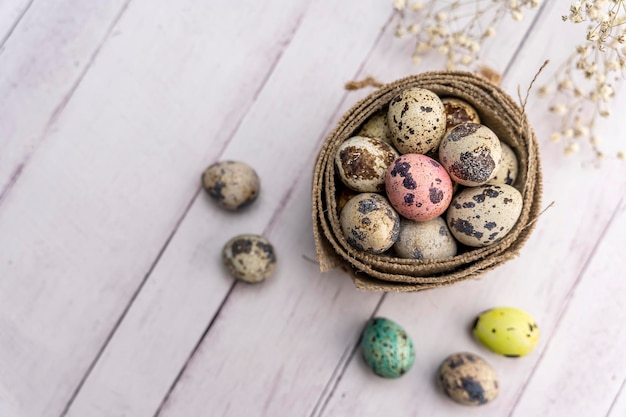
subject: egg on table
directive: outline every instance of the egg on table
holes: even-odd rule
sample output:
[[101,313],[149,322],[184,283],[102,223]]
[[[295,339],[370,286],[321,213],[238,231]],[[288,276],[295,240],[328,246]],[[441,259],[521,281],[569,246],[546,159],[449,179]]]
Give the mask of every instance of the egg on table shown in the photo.
[[501,307],[488,310],[480,314],[475,320],[472,331],[475,337],[484,345],[492,351],[498,354],[509,357],[517,357],[524,356],[534,350],[539,340],[539,330],[535,321],[531,315],[520,309],[508,307]]
[[439,150],[439,159],[454,181],[467,186],[477,186],[485,183],[495,176],[500,163],[502,151],[500,141],[493,131],[486,126],[474,123],[467,123],[456,126],[449,131],[442,141]]
[[515,152],[505,143],[501,141],[502,154],[500,163],[496,175],[488,182],[495,183],[501,183],[509,185],[513,185],[517,177],[518,171],[518,161]]
[[235,237],[228,241],[223,248],[222,253],[223,263],[231,274],[239,280],[249,283],[257,283],[262,281],[269,277],[274,271],[276,264],[276,258],[273,246],[268,240],[261,236],[252,234],[242,234]]
[[355,248],[373,254],[380,254],[392,247],[399,236],[400,218],[387,199],[376,193],[362,193],[355,196],[348,201],[340,212],[340,227],[347,242]]
[[203,187],[210,197],[214,199],[220,206],[226,209],[234,211],[249,205],[256,200],[260,190],[260,181],[258,176],[252,167],[242,162],[234,161],[222,161],[209,166],[204,172],[202,176],[202,181]]
[[483,359],[477,355],[470,353],[464,352],[451,355],[444,360],[439,368],[437,376],[437,381],[439,386],[448,397],[461,404],[474,406],[483,405],[493,400],[497,397],[499,390],[499,386],[497,374],[491,366]]
[[490,245],[497,242],[506,236],[514,226],[521,214],[523,201],[520,193],[514,187],[504,184],[489,184],[478,187],[464,189],[453,198],[447,213],[447,223],[452,234],[459,242],[472,247],[481,247]]
[[397,378],[408,372],[414,363],[415,355],[414,345],[410,337],[402,327],[394,322],[385,318],[378,317],[370,320],[366,325],[362,333],[360,346],[363,357],[368,366],[378,375],[387,378]]
[[370,192],[383,191],[385,184],[385,175],[388,167],[398,155],[395,149],[390,145],[378,139],[357,136],[347,140],[340,145],[335,156],[335,162],[338,174],[342,182],[351,189],[361,192]]
[[399,213],[406,218],[418,221],[425,221],[439,216],[447,209],[452,198],[452,182],[448,174],[441,164],[429,157],[419,154],[405,154],[396,159],[388,168],[386,180],[386,191],[390,202]]
[[398,239],[393,247],[396,254],[402,258],[423,260],[430,259],[444,259],[450,257],[455,256],[457,252],[457,245],[455,239],[451,236],[446,223],[442,217],[438,217],[422,222],[418,222],[406,219],[401,219],[400,232]]
[[419,88],[412,88],[403,91],[390,102],[387,116],[389,129],[392,135],[392,140],[395,147],[401,154],[411,153],[426,154],[437,149],[446,130],[446,116],[444,106],[438,96],[430,90]]

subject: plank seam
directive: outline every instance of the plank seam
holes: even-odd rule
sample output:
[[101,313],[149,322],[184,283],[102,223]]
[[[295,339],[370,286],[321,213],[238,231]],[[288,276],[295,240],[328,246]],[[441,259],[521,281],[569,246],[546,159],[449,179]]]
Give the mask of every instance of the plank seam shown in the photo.
[[620,396],[626,386],[626,379],[625,377],[609,408],[607,412],[605,417],[610,417],[611,414],[614,408],[615,407]]
[[23,8],[15,21],[3,38],[0,41],[0,56],[4,52],[6,43],[12,35],[16,29],[22,21],[24,17],[30,9],[35,0],[30,0],[27,5]]
[[[189,202],[178,219],[173,229],[164,243],[148,271],[135,291],[99,350],[69,400],[59,417],[65,417],[91,374],[118,330],[154,270],[194,204],[201,193],[202,187],[198,186]],[[301,15],[297,18],[294,27],[288,34],[287,38],[265,76],[253,96],[250,104],[246,109],[228,137],[218,152],[216,160],[220,158],[236,134],[252,106],[259,96],[278,64],[282,56],[288,47],[299,27],[308,8],[305,8]],[[233,289],[236,282],[231,285],[218,309],[182,368],[156,412],[155,417],[159,414],[171,392],[206,335],[209,331]],[[0,198],[0,204],[4,195],[4,188]],[[128,0],[127,5],[133,0]],[[15,183],[14,179],[11,185]]]
[[[341,358],[324,388],[309,417],[321,417],[325,411],[326,407],[334,395],[337,388],[347,368],[354,358],[359,347],[359,342],[361,338],[361,332],[358,336],[345,350],[350,352],[345,362],[343,361],[344,355]],[[378,312],[387,294],[388,293],[383,293],[377,303],[368,320],[372,320]],[[328,395],[324,396],[327,391]],[[329,387],[330,391],[328,392]]]
[[508,63],[503,73],[503,78],[507,75],[512,66],[517,60],[519,54],[523,48],[524,44],[529,38],[532,31],[544,13],[547,3],[554,4],[547,1],[543,2],[535,15],[531,24],[525,33],[522,39]]
[[554,327],[538,359],[520,390],[508,416],[512,417],[523,396],[531,380],[534,376],[551,344],[555,335],[561,326],[562,319],[568,310],[577,288],[584,277],[598,250],[604,240],[609,229],[617,217],[622,205],[626,200],[622,197],[613,212],[609,220],[603,229],[591,252],[587,258],[579,274],[567,293],[565,298],[559,309],[555,326]]
[[237,281],[234,281],[231,285],[224,298],[196,344],[170,386],[168,390],[154,413],[154,417],[159,417],[167,405],[170,397],[197,352],[200,348],[204,339],[209,333],[214,324],[217,320],[229,297],[236,287]]
[[115,27],[127,9],[132,0],[127,0],[112,21],[105,34],[94,51],[89,58],[85,66],[78,76],[76,80],[55,108],[33,148],[24,158],[20,165],[19,173],[8,181],[13,183],[10,187],[4,186],[3,190],[2,199],[0,199],[0,205],[11,189],[13,184],[18,181],[23,171],[23,168],[28,164],[39,147],[44,141],[51,128],[56,122],[71,100],[98,56],[111,35]]

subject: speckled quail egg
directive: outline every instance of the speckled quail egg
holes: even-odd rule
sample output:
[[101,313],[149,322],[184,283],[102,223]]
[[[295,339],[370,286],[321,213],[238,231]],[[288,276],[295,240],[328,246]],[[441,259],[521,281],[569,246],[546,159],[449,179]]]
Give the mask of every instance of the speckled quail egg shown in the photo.
[[449,398],[461,404],[474,406],[486,404],[497,397],[499,390],[499,386],[497,374],[491,366],[483,359],[477,355],[464,352],[451,355],[444,360],[439,369],[437,377],[438,385]]
[[469,123],[480,123],[480,118],[476,110],[467,102],[458,98],[451,97],[448,97],[440,99],[444,105],[446,116],[446,127],[447,131],[460,124]]
[[531,315],[520,309],[508,307],[501,307],[488,310],[480,314],[476,319],[473,326],[473,333],[477,339],[492,351],[498,354],[509,357],[517,357],[524,356],[532,351],[536,347],[539,340],[539,330],[535,321]]
[[448,174],[442,166],[437,161],[424,155],[416,154],[405,154],[396,159],[388,169],[386,181],[386,192],[391,203],[400,214],[409,219],[419,221],[425,221],[439,216],[447,209],[452,197],[452,183]]
[[402,154],[411,153],[426,154],[437,149],[446,131],[446,118],[444,106],[438,96],[430,90],[418,88],[412,88],[403,91],[397,96],[391,100],[387,116],[388,120],[388,125],[392,135],[392,139],[396,149]]
[[243,234],[235,237],[228,241],[223,248],[222,255],[224,265],[233,276],[239,280],[251,283],[261,282],[270,276],[274,271],[276,264],[276,258],[273,246],[269,241],[261,236],[250,234]]
[[340,214],[340,225],[344,236],[349,244],[357,249],[374,254],[379,254],[391,248],[398,238],[400,218],[387,199],[380,195],[373,193],[361,193],[349,200],[344,207]]
[[402,258],[423,260],[428,259],[442,259],[455,256],[457,252],[457,245],[455,239],[451,236],[446,223],[442,217],[438,217],[424,222],[418,222],[406,219],[401,219],[399,238],[393,246],[394,250],[398,256]]
[[260,190],[260,181],[258,176],[252,167],[242,162],[232,161],[222,161],[209,166],[204,172],[202,176],[202,183],[205,190],[220,206],[229,210],[236,210],[244,207],[254,202],[258,195]]
[[385,176],[388,167],[398,155],[395,149],[390,145],[378,139],[357,136],[347,140],[340,145],[335,156],[335,162],[338,174],[342,182],[351,189],[361,192],[370,192],[383,191],[385,184]]
[[387,378],[397,378],[405,374],[412,367],[415,357],[415,352],[413,343],[411,339],[403,328],[394,322],[385,318],[378,317],[370,320],[366,325],[363,331],[361,341],[361,349],[364,360],[373,371],[378,375]]
[[493,183],[503,183],[508,185],[512,185],[517,177],[518,171],[518,162],[516,154],[507,144],[501,141],[502,155],[500,164],[495,176],[488,182]]
[[453,198],[447,213],[447,223],[453,236],[460,242],[468,246],[477,247],[487,246],[499,241],[506,236],[516,223],[521,213],[522,207],[522,196],[514,187],[504,184],[488,184],[478,187],[464,189]]
[[392,135],[389,129],[387,119],[387,109],[378,112],[373,115],[362,125],[361,129],[357,132],[357,136],[376,138],[385,142],[393,146]]
[[485,183],[495,176],[500,163],[502,150],[499,140],[493,131],[484,125],[472,123],[465,123],[457,126],[450,130],[441,143],[439,150],[439,159],[454,181],[467,186],[477,186]]

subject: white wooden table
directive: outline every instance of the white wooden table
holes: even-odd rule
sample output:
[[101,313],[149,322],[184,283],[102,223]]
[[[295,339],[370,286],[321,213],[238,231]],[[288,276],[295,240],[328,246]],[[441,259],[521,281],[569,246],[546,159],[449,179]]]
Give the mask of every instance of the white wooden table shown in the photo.
[[[528,114],[540,138],[545,176],[544,201],[557,203],[543,215],[520,257],[475,281],[415,294],[360,293],[341,272],[319,274],[314,258],[309,197],[312,165],[322,139],[345,110],[370,91],[345,92],[343,83],[370,75],[386,82],[416,71],[440,68],[436,58],[417,69],[410,64],[408,44],[394,40],[388,0],[210,0],[0,0],[0,417],[384,416],[626,416],[626,200],[625,165],[610,159],[597,168],[577,157],[568,159],[548,138],[559,122],[545,114],[545,105],[532,94]],[[568,2],[551,0],[521,23],[501,22],[496,39],[485,46],[485,61],[503,74],[503,87],[513,95],[518,85],[525,87],[546,57],[557,63],[569,53],[581,29],[560,23]],[[531,311],[541,326],[541,342],[535,352],[519,361],[495,356],[472,339],[467,326],[479,311],[504,304]],[[462,349],[480,354],[498,370],[502,389],[496,401],[481,408],[464,408],[446,399],[434,386],[434,373],[442,358]],[[388,317],[403,325],[416,341],[417,357],[413,370],[399,380],[383,380],[367,369],[355,347],[363,324],[372,314]],[[244,160],[254,166],[264,183],[260,199],[243,214],[220,211],[200,190],[199,175],[205,167],[219,159]],[[260,286],[236,285],[220,266],[220,248],[230,237],[243,232],[262,233],[275,243],[279,259],[276,275]],[[617,115],[601,127],[613,143],[624,142],[623,110],[626,96],[621,93],[614,104]]]

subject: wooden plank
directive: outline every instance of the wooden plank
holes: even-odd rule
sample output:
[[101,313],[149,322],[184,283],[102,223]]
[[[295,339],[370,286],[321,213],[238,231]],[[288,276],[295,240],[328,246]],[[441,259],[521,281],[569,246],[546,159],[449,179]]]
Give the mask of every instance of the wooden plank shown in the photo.
[[[324,307],[335,314],[354,314],[364,307],[370,311],[377,299],[369,294],[347,303],[345,297],[351,297],[352,283],[326,276],[324,282],[317,282],[317,266],[303,260],[302,254],[315,257],[310,238],[310,168],[328,121],[336,110],[337,101],[344,95],[343,82],[352,77],[379,34],[376,28],[384,24],[390,12],[389,5],[372,0],[356,2],[352,5],[326,0],[312,4],[296,36],[226,150],[224,158],[245,159],[255,166],[262,180],[262,192],[257,202],[244,213],[226,213],[213,206],[203,194],[194,204],[153,273],[77,397],[68,414],[72,416],[95,416],[114,411],[135,416],[152,415],[157,408],[217,311],[232,282],[220,265],[220,248],[230,237],[243,232],[262,233],[283,212],[297,214],[298,227],[281,231],[297,237],[297,244],[285,238],[275,239],[279,260],[279,272],[271,281],[251,288],[236,287],[233,293],[237,298],[245,294],[252,299],[237,306],[263,323],[251,326],[251,317],[241,324],[252,333],[246,335],[235,326],[236,335],[221,337],[216,349],[237,352],[231,342],[235,336],[240,350],[256,346],[254,331],[278,332],[285,343],[305,325],[321,340],[328,335],[322,323],[315,325],[310,321],[317,313],[325,316]],[[251,406],[246,402],[235,401],[228,412],[230,398],[224,395],[236,381],[235,368],[243,365],[224,357],[219,361],[210,361],[211,366],[230,365],[222,371],[220,386],[211,396],[202,396],[201,400],[215,402],[210,405],[215,415],[227,414],[236,415]],[[251,398],[263,397],[271,411],[283,406],[277,397],[271,402],[265,381],[260,378],[251,388]],[[293,309],[295,320],[286,330],[278,319],[270,326],[272,316],[288,314]],[[328,377],[325,370],[304,366],[301,372],[320,372],[317,383],[322,389]],[[332,349],[325,358],[334,366],[341,354]],[[347,26],[352,34],[339,43],[334,41],[345,33]],[[300,405],[307,408],[316,397],[314,392],[308,394],[309,401]],[[355,8],[368,8],[368,14],[354,13]],[[300,308],[315,309],[310,315],[300,313]],[[301,186],[294,192],[292,187],[298,179]],[[187,415],[200,412],[186,409],[182,414]]]
[[607,414],[607,417],[618,417],[626,415],[626,377],[623,381],[621,386],[616,397],[612,403]]
[[[19,412],[14,415],[59,415],[166,241],[198,189],[200,171],[218,155],[279,58],[309,2],[240,2],[236,9],[229,2],[179,1],[138,1],[133,2],[68,103],[0,209],[0,335],[0,367],[4,370],[0,379],[0,392]],[[24,120],[30,114],[22,108],[19,113]]]
[[108,2],[86,2],[74,0],[64,0],[56,2],[25,2],[19,9],[21,13],[29,8],[15,28],[9,28],[6,36],[11,35],[4,44],[0,58],[0,95],[4,98],[0,103],[0,133],[2,148],[0,155],[0,205],[6,197],[49,130],[54,128],[57,119],[98,54],[101,46],[110,34],[113,27],[123,12],[129,0],[116,0]]
[[12,0],[0,2],[0,54],[3,52],[4,45],[27,11],[33,2],[33,0]]
[[597,416],[606,415],[626,378],[626,358],[623,353],[623,347],[626,343],[626,329],[623,325],[626,321],[624,273],[626,262],[624,255],[626,222],[626,195],[608,225],[594,256],[572,294],[566,310],[559,322],[530,380],[511,416]]
[[[555,200],[557,205],[542,216],[536,230],[518,258],[477,280],[421,294],[389,294],[377,314],[397,321],[405,327],[418,343],[415,369],[398,381],[385,381],[372,375],[358,355],[351,362],[333,394],[323,415],[373,415],[392,412],[437,416],[459,413],[459,406],[446,399],[435,387],[434,378],[438,365],[450,353],[467,350],[478,353],[490,362],[501,376],[501,391],[498,400],[486,407],[463,409],[463,415],[500,416],[510,413],[548,342],[562,310],[566,307],[569,293],[576,285],[620,198],[626,191],[623,183],[624,167],[616,163],[606,163],[601,171],[581,167],[579,160],[564,159],[560,148],[548,142],[549,134],[557,123],[546,118],[542,104],[533,97],[527,111],[541,141],[544,172],[544,199],[549,202]],[[543,336],[537,351],[528,357],[517,361],[492,354],[472,339],[468,331],[475,316],[484,309],[505,305],[517,306],[532,313],[540,324]],[[552,2],[548,5],[504,81],[505,88],[513,93],[517,84],[527,85],[545,58],[549,57],[559,63],[559,53],[565,55],[576,31],[569,27],[563,32],[555,33],[553,27],[562,13]],[[618,138],[625,133],[618,120],[612,120],[608,129]],[[625,105],[623,96],[615,105]]]

